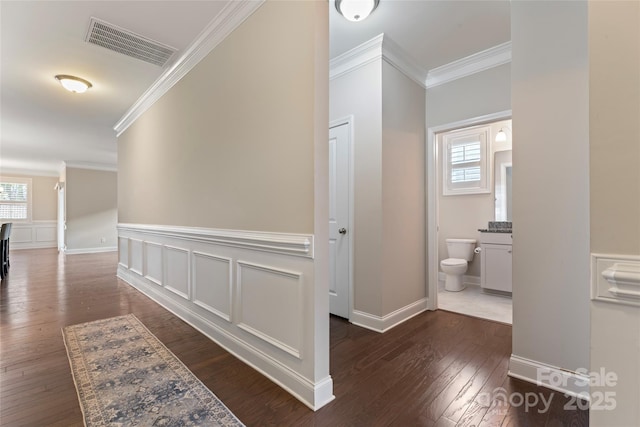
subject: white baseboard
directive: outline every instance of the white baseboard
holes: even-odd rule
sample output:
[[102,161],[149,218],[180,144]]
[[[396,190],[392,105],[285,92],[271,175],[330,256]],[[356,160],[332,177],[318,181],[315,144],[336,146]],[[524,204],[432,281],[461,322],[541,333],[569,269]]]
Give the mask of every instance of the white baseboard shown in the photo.
[[117,276],[153,300],[221,346],[238,358],[264,375],[297,398],[311,409],[316,410],[325,405],[334,399],[332,378],[330,376],[314,384],[310,381],[253,345],[238,338],[217,325],[161,291],[159,287],[146,279],[120,264],[117,271]]
[[428,304],[428,298],[424,298],[417,301],[386,315],[382,316],[373,315],[365,312],[354,310],[350,319],[350,322],[358,326],[378,332],[383,333],[403,322],[427,310]]
[[80,254],[90,254],[94,253],[113,252],[118,251],[118,247],[97,247],[93,248],[88,248],[70,249],[66,249],[64,252],[69,255]]
[[[473,276],[465,275],[463,277],[463,282],[465,285],[469,285],[480,286],[481,284],[481,278],[477,276]],[[438,272],[438,280],[444,282],[446,278],[446,274],[442,272]]]
[[44,242],[40,243],[36,242],[22,243],[16,243],[10,242],[10,251],[17,250],[35,249],[54,248],[58,247],[56,242]]
[[511,355],[508,374],[511,377],[519,379],[569,395],[589,401],[590,397],[589,376],[579,373],[563,369],[514,355]]

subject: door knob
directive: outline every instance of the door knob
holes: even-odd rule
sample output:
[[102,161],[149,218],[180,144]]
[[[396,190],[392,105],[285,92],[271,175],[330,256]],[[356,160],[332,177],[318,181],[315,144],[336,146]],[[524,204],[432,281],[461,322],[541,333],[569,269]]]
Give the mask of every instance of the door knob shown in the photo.
[[341,234],[345,235],[347,232],[346,228],[341,228],[337,231]]

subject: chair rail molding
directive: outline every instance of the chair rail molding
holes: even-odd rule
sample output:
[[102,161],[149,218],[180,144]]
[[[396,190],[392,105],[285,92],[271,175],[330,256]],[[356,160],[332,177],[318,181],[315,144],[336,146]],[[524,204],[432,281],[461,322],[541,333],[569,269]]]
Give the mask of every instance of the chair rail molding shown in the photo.
[[117,229],[122,232],[135,232],[150,235],[172,237],[177,239],[219,244],[282,254],[313,258],[313,235],[235,230],[188,227],[168,226],[120,223]]
[[591,299],[596,301],[640,307],[640,256],[628,255],[598,254],[591,254]]

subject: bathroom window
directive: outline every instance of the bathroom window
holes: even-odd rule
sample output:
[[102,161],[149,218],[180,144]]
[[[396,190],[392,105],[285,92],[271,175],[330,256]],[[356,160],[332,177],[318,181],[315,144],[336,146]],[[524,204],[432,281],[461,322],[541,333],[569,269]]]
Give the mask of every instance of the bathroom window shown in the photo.
[[31,178],[14,178],[0,177],[0,220],[4,221],[31,221]]
[[441,134],[442,146],[443,195],[452,195],[486,193],[491,192],[490,181],[490,160],[488,154],[490,150],[490,126],[482,126],[451,131]]

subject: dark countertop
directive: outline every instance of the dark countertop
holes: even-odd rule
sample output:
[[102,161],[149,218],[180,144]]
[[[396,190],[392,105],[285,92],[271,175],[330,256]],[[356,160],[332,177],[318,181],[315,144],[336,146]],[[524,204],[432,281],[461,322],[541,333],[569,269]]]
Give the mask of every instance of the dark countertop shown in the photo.
[[511,233],[513,232],[512,229],[478,229],[479,232],[486,233]]

